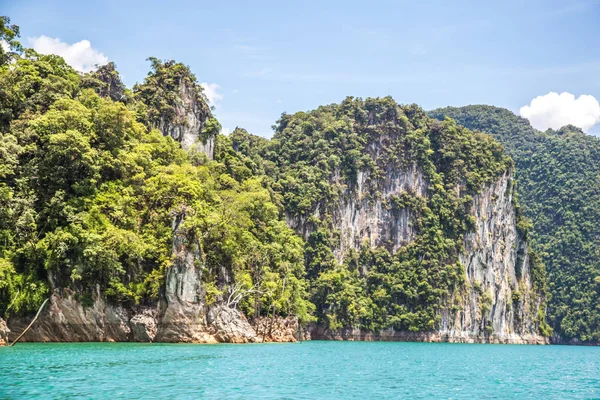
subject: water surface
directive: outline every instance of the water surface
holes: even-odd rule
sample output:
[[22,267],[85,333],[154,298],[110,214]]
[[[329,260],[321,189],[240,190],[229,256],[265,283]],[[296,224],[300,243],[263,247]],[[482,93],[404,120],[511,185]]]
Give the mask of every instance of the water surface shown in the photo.
[[168,398],[172,399],[227,398],[349,399],[354,398],[436,398],[459,399],[488,398],[600,398],[600,347],[591,347],[364,342],[333,342],[314,341],[290,344],[213,345],[108,343],[18,344],[12,348],[0,348],[0,398],[18,399],[35,398],[84,398],[103,399]]

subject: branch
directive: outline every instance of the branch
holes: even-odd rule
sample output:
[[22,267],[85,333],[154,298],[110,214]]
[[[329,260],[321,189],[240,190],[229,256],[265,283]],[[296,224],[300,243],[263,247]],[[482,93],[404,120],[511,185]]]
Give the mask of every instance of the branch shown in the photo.
[[27,332],[37,319],[39,316],[42,310],[48,301],[49,299],[48,297],[41,306],[38,311],[36,315],[33,320],[27,327],[17,338],[11,345],[11,347],[15,345],[15,343],[19,341],[23,335]]

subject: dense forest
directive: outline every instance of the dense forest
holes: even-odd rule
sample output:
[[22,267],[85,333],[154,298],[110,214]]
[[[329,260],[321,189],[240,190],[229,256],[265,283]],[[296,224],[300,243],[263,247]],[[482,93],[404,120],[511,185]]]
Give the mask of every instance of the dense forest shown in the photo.
[[[185,214],[183,230],[201,255],[205,304],[224,301],[234,290],[250,292],[235,305],[249,318],[277,314],[296,316],[303,323],[314,321],[329,328],[358,327],[374,331],[389,327],[409,331],[430,331],[438,328],[440,307],[460,311],[460,293],[482,290],[465,284],[465,270],[458,257],[464,252],[464,236],[474,229],[475,217],[469,213],[473,198],[487,185],[512,172],[514,165],[499,143],[487,134],[472,132],[449,119],[437,121],[416,105],[400,105],[390,98],[352,98],[308,112],[281,115],[271,141],[237,128],[230,136],[219,135],[220,127],[195,76],[181,63],[150,58],[151,70],[143,82],[129,89],[124,86],[113,63],[80,75],[59,56],[39,54],[18,44],[18,28],[3,17],[0,33],[11,49],[0,53],[0,316],[34,312],[56,287],[70,287],[85,305],[98,291],[119,304],[151,304],[159,301],[167,270],[173,263],[173,218]],[[336,205],[360,184],[367,188],[367,202],[381,201],[396,216],[404,212],[414,236],[399,247],[381,241],[342,249],[340,232],[334,222]],[[185,149],[166,126],[182,119],[181,87],[188,99],[198,105],[199,125],[198,142]],[[388,171],[402,170],[417,169],[427,183],[425,193],[409,192],[382,199]],[[546,286],[545,266],[531,253],[531,272],[534,290],[543,298]],[[517,233],[524,242],[529,234],[526,222],[518,211]],[[542,309],[537,317],[542,335],[549,335]],[[507,310],[524,301],[516,287]],[[489,312],[491,297],[482,291],[482,313]],[[206,154],[202,144],[214,139],[214,154]],[[555,247],[556,257],[574,257]],[[557,274],[554,267],[551,286],[556,292]],[[572,136],[577,133],[558,132],[547,135]],[[565,236],[575,232],[565,227]]]
[[[14,51],[2,54],[0,70],[0,118],[2,139],[0,145],[0,315],[34,311],[56,286],[75,288],[85,303],[98,288],[112,300],[125,303],[151,302],[157,300],[166,269],[172,262],[172,214],[186,208],[185,228],[197,239],[207,266],[214,266],[205,273],[209,301],[223,294],[221,290],[227,282],[219,282],[219,273],[224,268],[241,284],[248,286],[259,285],[262,296],[240,304],[248,316],[274,306],[283,314],[291,313],[307,320],[312,309],[308,301],[304,273],[302,242],[285,223],[278,208],[278,197],[263,184],[263,177],[245,172],[245,161],[231,150],[229,138],[217,136],[217,161],[208,161],[204,153],[182,150],[179,143],[149,127],[157,116],[168,115],[176,98],[154,94],[173,89],[172,82],[185,79],[192,83],[199,98],[203,91],[187,67],[179,63],[151,60],[153,69],[143,83],[130,90],[124,88],[112,64],[91,74],[79,75],[59,56],[38,54],[28,48],[23,53],[12,35],[5,35]],[[206,124],[207,129],[219,129],[214,122]]]
[[548,314],[549,322],[563,339],[577,338],[583,341],[600,341],[600,224],[600,139],[586,134],[575,126],[566,126],[558,130],[536,131],[527,120],[517,116],[507,109],[478,105],[457,108],[451,107],[435,110],[430,113],[434,117],[442,119],[449,116],[467,128],[491,134],[505,146],[507,152],[515,161],[520,200],[525,215],[531,220],[533,227],[531,234],[532,245],[540,253],[548,272],[550,295]]
[[[274,181],[273,187],[283,195],[285,212],[289,219],[306,221],[298,227],[306,239],[305,251],[306,269],[319,322],[333,328],[357,326],[374,331],[392,326],[400,330],[425,331],[434,329],[439,321],[438,308],[454,293],[464,289],[464,266],[457,260],[463,249],[463,235],[472,228],[473,218],[468,211],[472,198],[482,186],[497,178],[512,167],[512,160],[505,156],[499,144],[486,135],[473,133],[458,126],[450,119],[440,123],[430,118],[416,105],[400,106],[390,98],[361,100],[349,97],[338,105],[323,106],[314,111],[282,115],[272,140],[267,142],[237,129],[231,136],[236,148],[250,158],[254,158]],[[359,246],[336,255],[342,240],[339,223],[334,223],[336,209],[340,201],[359,196],[355,191],[359,174],[368,176],[367,191],[371,201],[382,200],[384,205],[398,213],[409,209],[411,226],[417,231],[416,238],[396,252],[391,243],[362,241]],[[427,196],[409,192],[381,199],[391,171],[403,171],[412,166],[423,172],[425,180],[430,183]],[[544,286],[543,266],[536,264],[537,272],[540,288]]]

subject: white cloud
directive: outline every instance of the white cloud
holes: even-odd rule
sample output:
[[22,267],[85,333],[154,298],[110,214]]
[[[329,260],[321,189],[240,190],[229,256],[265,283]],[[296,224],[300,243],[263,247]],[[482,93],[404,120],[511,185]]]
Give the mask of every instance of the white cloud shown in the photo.
[[560,94],[554,92],[534,98],[531,103],[520,108],[520,115],[528,119],[535,128],[541,130],[545,130],[549,128],[557,129],[568,124],[574,125],[586,132],[595,125],[600,123],[600,104],[596,98],[590,95],[582,95],[576,99],[572,93],[564,92]]
[[228,136],[231,132],[231,129],[224,127],[222,127],[221,132],[221,134]]
[[5,52],[6,52],[10,51],[10,47],[7,41],[3,40],[0,40],[0,45]]
[[216,103],[223,99],[223,95],[222,94],[218,92],[220,88],[219,84],[213,83],[208,83],[204,82],[200,84],[204,88],[204,93],[212,105],[216,105]]
[[67,63],[80,72],[88,72],[94,69],[96,64],[101,65],[106,64],[109,60],[104,54],[93,48],[88,40],[84,40],[71,44],[66,43],[57,38],[53,38],[43,35],[38,37],[29,38],[29,41],[34,50],[42,54],[55,54],[64,58]]

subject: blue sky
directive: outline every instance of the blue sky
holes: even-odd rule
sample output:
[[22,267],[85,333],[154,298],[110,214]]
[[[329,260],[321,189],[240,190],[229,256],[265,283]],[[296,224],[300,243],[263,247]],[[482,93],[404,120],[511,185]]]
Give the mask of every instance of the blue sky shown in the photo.
[[[552,91],[600,97],[600,0],[551,1],[318,1],[289,2],[281,1],[183,1],[173,2],[112,0],[98,2],[68,1],[0,0],[2,13],[11,16],[12,22],[21,26],[22,42],[27,45],[30,38],[46,35],[69,44],[87,39],[93,48],[115,62],[128,86],[141,82],[149,69],[148,56],[177,60],[189,65],[200,81],[217,85],[216,115],[225,128],[244,127],[253,133],[268,137],[272,134],[271,127],[282,113],[313,109],[320,105],[340,101],[347,95],[364,97],[392,95],[399,103],[416,103],[427,109],[448,105],[489,104],[505,107],[517,112],[535,97]],[[600,125],[596,125],[588,131],[600,135]]]

